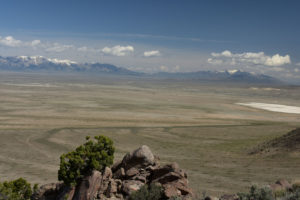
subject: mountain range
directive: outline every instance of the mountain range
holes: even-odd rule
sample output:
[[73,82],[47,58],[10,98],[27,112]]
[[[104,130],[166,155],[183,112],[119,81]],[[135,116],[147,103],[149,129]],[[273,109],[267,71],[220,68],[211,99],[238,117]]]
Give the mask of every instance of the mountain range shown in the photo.
[[259,83],[280,83],[281,81],[275,78],[262,74],[258,74],[246,72],[238,70],[220,71],[208,71],[186,72],[168,73],[170,72],[161,72],[153,74],[149,74],[138,72],[132,71],[125,68],[115,66],[110,64],[92,63],[77,63],[73,61],[67,60],[63,60],[46,58],[41,56],[18,56],[4,57],[0,56],[0,70],[11,71],[34,72],[81,72],[97,74],[125,75],[143,77],[163,79],[174,79],[193,80],[216,81],[242,82]]

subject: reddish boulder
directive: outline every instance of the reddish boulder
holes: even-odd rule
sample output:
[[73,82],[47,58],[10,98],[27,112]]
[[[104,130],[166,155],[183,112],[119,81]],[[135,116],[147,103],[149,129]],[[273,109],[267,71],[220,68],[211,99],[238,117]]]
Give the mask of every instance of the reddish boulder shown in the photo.
[[138,190],[145,184],[139,181],[133,180],[125,180],[123,183],[122,191],[126,194],[129,195],[133,192]]
[[75,187],[71,187],[63,186],[63,184],[49,184],[42,187],[40,189],[35,195],[34,200],[84,200],[97,199],[118,200],[127,199],[131,193],[140,189],[143,185],[148,184],[148,185],[153,183],[161,185],[164,190],[164,195],[169,198],[177,196],[185,200],[193,196],[192,190],[188,187],[188,182],[186,173],[181,169],[179,167],[177,163],[174,163],[160,167],[158,160],[152,153],[148,146],[142,146],[134,151],[125,155],[122,161],[117,162],[110,168],[106,167],[102,173],[98,171],[93,171],[91,175],[84,177],[80,183]]
[[75,195],[73,199],[74,200],[89,200],[97,197],[98,190],[101,189],[101,182],[103,178],[103,177],[100,172],[95,170],[92,173],[90,176],[86,177],[82,180],[80,184],[76,189]]
[[285,190],[292,190],[292,186],[287,180],[283,179],[276,181],[276,184],[278,184],[282,186]]
[[120,168],[121,168],[122,164],[122,162],[123,161],[119,160],[115,162],[111,167],[112,172],[114,173],[115,172]]
[[132,167],[137,167],[135,168],[141,167],[145,167],[151,165],[153,165],[155,162],[155,158],[151,151],[149,147],[145,145],[142,146],[134,151],[125,155],[122,161],[122,168],[123,166],[125,170],[129,169]]
[[59,194],[57,198],[54,199],[56,200],[73,200],[73,198],[75,194],[75,189],[77,188],[73,187],[67,187],[69,186],[65,187],[61,193]]
[[132,177],[138,174],[139,174],[139,170],[137,168],[133,167],[129,169],[125,172],[126,177]]
[[122,167],[120,168],[113,174],[113,178],[117,179],[121,179],[125,178],[125,174],[126,176],[124,168]]

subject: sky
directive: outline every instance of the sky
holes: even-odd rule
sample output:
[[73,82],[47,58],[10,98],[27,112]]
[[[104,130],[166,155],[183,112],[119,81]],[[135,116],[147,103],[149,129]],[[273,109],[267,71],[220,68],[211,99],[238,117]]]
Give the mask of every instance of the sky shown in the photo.
[[236,69],[256,73],[262,73],[285,79],[300,80],[300,0],[190,0],[186,1],[170,0],[159,1],[137,0],[106,0],[25,0],[2,0],[0,10],[0,56],[33,56],[40,55],[48,58],[67,59],[80,63],[93,62],[108,63],[133,70],[151,73],[159,71],[178,72],[186,72],[207,70],[220,71]]

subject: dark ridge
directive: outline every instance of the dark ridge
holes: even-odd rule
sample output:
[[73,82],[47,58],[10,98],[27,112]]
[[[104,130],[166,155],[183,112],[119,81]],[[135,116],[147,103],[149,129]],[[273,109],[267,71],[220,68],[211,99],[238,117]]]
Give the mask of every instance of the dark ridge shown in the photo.
[[297,152],[295,151],[300,152],[300,128],[297,128],[280,137],[271,140],[259,145],[253,149],[250,153],[250,154],[267,153],[278,152],[282,151]]

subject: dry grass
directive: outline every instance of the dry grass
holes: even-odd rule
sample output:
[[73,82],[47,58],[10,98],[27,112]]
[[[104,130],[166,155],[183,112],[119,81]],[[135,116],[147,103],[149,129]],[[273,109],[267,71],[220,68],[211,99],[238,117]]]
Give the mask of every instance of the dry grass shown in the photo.
[[299,106],[300,89],[296,87],[283,87],[278,90],[254,90],[249,86],[233,87],[191,82],[157,81],[130,79],[115,79],[99,77],[55,76],[20,74],[0,74],[0,180],[12,179],[22,176],[33,182],[43,183],[56,181],[59,158],[61,154],[70,150],[83,142],[86,135],[94,135],[103,134],[112,138],[115,142],[117,149],[116,159],[120,159],[126,152],[130,151],[143,144],[150,146],[154,153],[160,156],[162,163],[171,162],[178,162],[182,168],[187,170],[192,187],[199,193],[205,190],[210,194],[218,195],[223,193],[244,190],[253,183],[262,184],[273,182],[279,178],[296,179],[300,171],[300,156],[295,154],[278,154],[270,156],[248,155],[249,150],[262,142],[284,134],[298,126],[300,121],[300,115],[294,114],[277,113],[236,105],[237,102],[263,102]]

